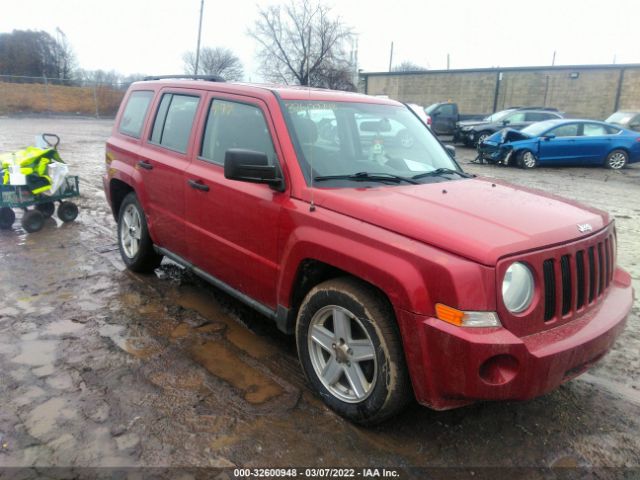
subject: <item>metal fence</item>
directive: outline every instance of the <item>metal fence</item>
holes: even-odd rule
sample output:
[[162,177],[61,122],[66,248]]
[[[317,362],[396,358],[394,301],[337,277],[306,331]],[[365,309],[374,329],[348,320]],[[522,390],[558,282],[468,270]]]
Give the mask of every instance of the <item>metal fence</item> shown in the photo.
[[5,75],[0,75],[0,114],[21,114],[28,113],[78,115],[101,117],[112,117],[116,113],[121,100],[131,82],[110,82],[90,80],[79,78],[65,79],[27,76]]

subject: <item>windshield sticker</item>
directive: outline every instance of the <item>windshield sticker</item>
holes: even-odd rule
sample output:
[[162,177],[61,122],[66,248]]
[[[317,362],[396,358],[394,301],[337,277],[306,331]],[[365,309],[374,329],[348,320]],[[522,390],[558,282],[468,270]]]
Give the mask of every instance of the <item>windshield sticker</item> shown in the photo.
[[321,102],[317,103],[305,102],[298,103],[288,103],[287,106],[288,110],[293,113],[297,113],[310,110],[334,110],[338,107],[336,103],[327,103]]

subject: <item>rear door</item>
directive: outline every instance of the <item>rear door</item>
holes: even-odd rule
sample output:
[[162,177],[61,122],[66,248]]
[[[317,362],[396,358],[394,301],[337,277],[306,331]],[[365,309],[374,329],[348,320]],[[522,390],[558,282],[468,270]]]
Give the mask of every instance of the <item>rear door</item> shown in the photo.
[[278,236],[281,205],[288,199],[288,194],[277,192],[266,185],[229,180],[224,177],[224,159],[227,149],[240,148],[266,153],[272,164],[278,164],[279,148],[273,125],[266,105],[258,99],[226,94],[212,94],[208,99],[199,135],[200,148],[193,162],[189,167],[185,179],[189,258],[199,267],[217,279],[272,309],[276,308],[276,283],[278,276]]
[[612,149],[612,144],[613,138],[612,133],[618,129],[597,123],[585,122],[583,125],[582,137],[579,142],[579,152],[585,163],[594,164],[602,164],[606,156]]
[[431,115],[432,119],[432,129],[438,134],[451,134],[454,132],[456,121],[457,123],[458,112],[455,104],[447,104],[449,103],[438,106]]
[[200,95],[192,90],[186,89],[164,89],[155,105],[155,114],[147,142],[141,151],[137,167],[142,175],[147,198],[147,211],[154,240],[158,245],[166,248],[183,257],[187,254],[185,235],[185,184],[184,179],[185,171],[195,150],[193,146],[194,142],[193,124],[200,102]]

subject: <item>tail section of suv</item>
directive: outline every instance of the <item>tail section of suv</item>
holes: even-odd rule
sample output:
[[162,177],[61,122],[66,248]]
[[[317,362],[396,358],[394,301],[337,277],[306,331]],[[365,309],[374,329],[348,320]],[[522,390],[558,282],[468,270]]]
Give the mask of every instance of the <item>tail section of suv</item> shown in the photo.
[[[123,261],[132,271],[151,271],[165,255],[277,322],[278,328],[295,335],[301,366],[312,388],[338,413],[362,425],[382,421],[399,411],[412,395],[422,404],[441,410],[481,400],[526,399],[543,394],[579,374],[608,351],[622,329],[632,303],[630,276],[616,265],[616,233],[609,214],[555,197],[465,174],[432,132],[404,104],[357,94],[312,89],[165,79],[134,83],[126,94],[107,145],[104,189],[118,223],[118,240]],[[412,142],[399,141],[394,132],[406,132]]]

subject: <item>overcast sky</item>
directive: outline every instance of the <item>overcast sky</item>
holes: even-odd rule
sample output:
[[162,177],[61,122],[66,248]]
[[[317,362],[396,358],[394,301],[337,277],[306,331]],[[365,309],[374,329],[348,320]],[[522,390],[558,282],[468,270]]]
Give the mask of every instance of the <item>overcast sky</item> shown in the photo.
[[[532,0],[526,1],[488,0],[483,1],[373,0],[361,1],[344,0],[329,2],[334,12],[358,33],[359,67],[367,72],[388,70],[390,42],[394,41],[394,64],[408,60],[432,69],[446,69],[446,57],[450,54],[452,68],[505,66],[549,65],[556,50],[556,64],[612,63],[615,55],[616,63],[640,63],[640,44],[639,40],[640,0]],[[188,50],[195,50],[200,0],[3,0],[0,18],[0,31],[9,32],[14,29],[42,29],[54,35],[56,26],[65,32],[82,68],[112,70],[124,73],[169,74],[182,72],[182,54]],[[202,46],[224,46],[232,49],[241,59],[245,68],[246,80],[259,81],[255,56],[255,42],[245,34],[256,18],[257,4],[278,3],[273,1],[239,0],[225,1],[205,0],[202,41]]]

